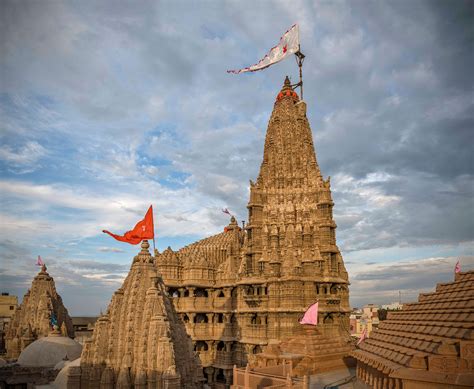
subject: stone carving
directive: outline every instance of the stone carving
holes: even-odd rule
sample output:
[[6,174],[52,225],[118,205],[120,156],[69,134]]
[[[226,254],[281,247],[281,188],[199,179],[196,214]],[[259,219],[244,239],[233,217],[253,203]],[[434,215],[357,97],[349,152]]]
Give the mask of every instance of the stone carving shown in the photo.
[[130,271],[123,284],[114,294],[106,313],[97,320],[91,340],[86,341],[82,355],[80,367],[70,370],[68,384],[68,389],[109,388],[166,388],[173,389],[202,387],[202,369],[197,358],[194,354],[191,340],[168,298],[161,276],[154,263],[154,259],[148,251],[149,244],[146,240],[141,243],[141,251],[134,259]]
[[74,337],[74,331],[71,319],[66,308],[64,306],[61,297],[56,291],[54,279],[48,274],[46,266],[44,264],[40,271],[34,279],[30,288],[24,296],[22,303],[13,316],[6,331],[6,342],[7,358],[16,359],[20,355],[21,351],[34,341],[39,338],[48,336],[51,330],[51,319],[54,315],[57,321],[57,324],[67,336]]
[[[223,232],[192,244],[174,252],[169,248],[156,256],[156,265],[161,273],[174,307],[185,323],[203,366],[206,380],[209,384],[231,384],[233,364],[243,366],[268,345],[296,336],[300,338],[287,346],[299,344],[308,336],[314,346],[324,342],[325,347],[334,351],[330,363],[326,363],[325,370],[341,366],[343,356],[348,352],[349,326],[348,276],[334,236],[336,227],[332,214],[333,204],[329,179],[323,180],[316,158],[311,131],[306,114],[306,105],[293,90],[287,77],[275,104],[268,126],[260,172],[256,182],[250,181],[250,197],[248,205],[248,223],[243,231],[233,217]],[[298,320],[307,307],[319,299],[320,323],[317,334],[304,335]],[[317,364],[307,352],[312,369]],[[300,367],[304,375],[303,363]]]

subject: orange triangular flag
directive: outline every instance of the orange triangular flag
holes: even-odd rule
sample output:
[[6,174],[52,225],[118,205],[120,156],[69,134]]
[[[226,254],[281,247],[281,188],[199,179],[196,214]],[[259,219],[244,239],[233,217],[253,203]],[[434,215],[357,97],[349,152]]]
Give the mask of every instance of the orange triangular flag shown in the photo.
[[139,243],[145,239],[154,239],[154,234],[153,211],[151,204],[143,220],[139,221],[132,230],[127,232],[122,236],[114,234],[104,229],[103,232],[108,234],[112,236],[116,240],[124,242],[135,245]]

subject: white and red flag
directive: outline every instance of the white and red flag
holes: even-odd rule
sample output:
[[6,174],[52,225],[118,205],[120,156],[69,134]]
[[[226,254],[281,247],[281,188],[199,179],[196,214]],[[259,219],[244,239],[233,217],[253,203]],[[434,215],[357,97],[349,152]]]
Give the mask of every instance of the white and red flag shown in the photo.
[[230,70],[226,71],[229,73],[239,74],[245,72],[251,72],[261,70],[266,68],[274,64],[279,62],[289,56],[299,51],[299,26],[295,24],[280,38],[280,42],[274,47],[270,50],[268,54],[256,64],[237,70]]
[[317,325],[318,323],[318,316],[319,302],[316,302],[309,307],[305,313],[303,317],[299,322],[300,324],[304,324]]
[[455,266],[455,270],[454,268],[455,273],[457,273],[461,272],[461,268],[460,261],[458,260]]
[[367,327],[365,327],[361,335],[361,336],[358,341],[357,344],[358,345],[364,341],[368,336]]
[[43,266],[44,264],[43,260],[42,260],[40,255],[39,254],[37,260],[36,265],[39,266]]

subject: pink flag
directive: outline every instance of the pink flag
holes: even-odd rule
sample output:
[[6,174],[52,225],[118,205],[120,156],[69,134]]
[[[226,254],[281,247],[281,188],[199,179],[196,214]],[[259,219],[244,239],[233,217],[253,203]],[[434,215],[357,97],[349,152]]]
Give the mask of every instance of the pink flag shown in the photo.
[[455,270],[454,268],[455,273],[457,273],[461,272],[461,266],[459,260],[458,260],[455,266]]
[[300,324],[304,324],[317,325],[318,323],[318,314],[319,302],[316,302],[309,307],[305,313],[303,317],[299,322]]
[[39,254],[38,257],[36,265],[39,266],[43,266],[44,264],[44,263],[41,258]]
[[237,74],[245,72],[251,72],[264,69],[286,58],[286,57],[299,51],[299,26],[295,24],[280,38],[280,42],[276,46],[272,48],[268,54],[256,64],[242,69],[236,70],[229,70],[226,72]]
[[223,208],[222,211],[222,212],[227,214],[231,216],[232,216],[230,212],[227,208]]
[[365,327],[362,333],[360,338],[357,343],[357,345],[358,345],[364,341],[367,337],[367,327]]

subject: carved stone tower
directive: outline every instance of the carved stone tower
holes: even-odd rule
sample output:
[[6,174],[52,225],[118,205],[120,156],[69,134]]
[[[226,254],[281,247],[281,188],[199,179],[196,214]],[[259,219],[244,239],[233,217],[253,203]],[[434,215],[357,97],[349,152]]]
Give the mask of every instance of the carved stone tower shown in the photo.
[[168,298],[162,279],[154,264],[154,259],[148,251],[149,244],[146,240],[141,243],[141,252],[135,257],[129,273],[122,286],[115,292],[105,315],[101,316],[96,323],[92,339],[85,342],[80,367],[71,368],[68,380],[68,389],[109,388],[164,388],[173,389],[201,387],[202,371],[198,361],[194,354],[191,341]]
[[24,296],[21,305],[16,311],[11,320],[6,331],[6,341],[7,357],[14,359],[18,357],[22,350],[38,338],[45,337],[51,332],[51,320],[53,316],[55,317],[59,328],[64,328],[64,336],[74,337],[74,331],[71,319],[66,308],[63,304],[61,297],[56,291],[54,279],[48,274],[46,266],[43,265],[40,271],[35,277],[30,288]]
[[[306,104],[300,100],[287,78],[276,100],[266,135],[263,160],[257,182],[251,182],[248,224],[243,232],[233,216],[222,232],[187,246],[175,252],[169,248],[161,254],[156,253],[156,264],[163,277],[171,300],[191,336],[202,363],[207,384],[214,388],[222,388],[231,383],[233,364],[241,366],[256,361],[257,355],[266,353],[270,346],[282,342],[280,350],[306,362],[295,365],[297,373],[308,371],[329,370],[342,366],[344,357],[350,350],[348,276],[335,240],[335,225],[332,215],[332,202],[329,179],[323,180],[317,162],[310,128],[306,115]],[[303,329],[298,320],[310,304],[319,299],[319,324],[316,329]]]
[[[310,128],[306,113],[306,105],[292,88],[287,76],[283,87],[277,97],[267,130],[263,160],[257,182],[251,182],[246,244],[244,245],[240,289],[247,283],[248,291],[241,291],[243,300],[253,300],[253,308],[249,303],[245,308],[257,314],[257,322],[266,323],[268,341],[288,338],[299,328],[298,319],[309,305],[319,299],[319,328],[322,334],[347,337],[349,324],[348,275],[336,243],[335,232],[336,226],[332,215],[333,204],[329,179],[323,180],[317,161]],[[267,294],[257,296],[253,292],[261,286]]]

